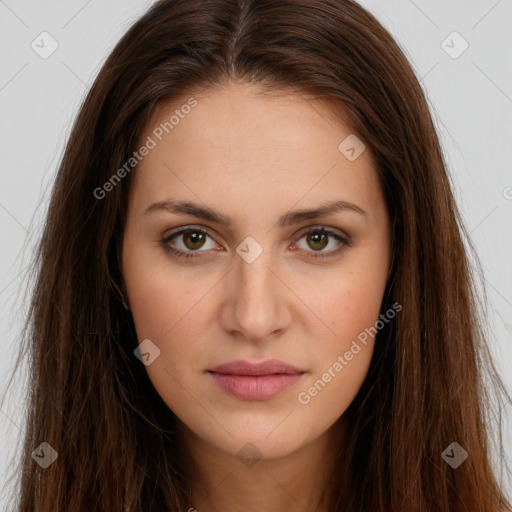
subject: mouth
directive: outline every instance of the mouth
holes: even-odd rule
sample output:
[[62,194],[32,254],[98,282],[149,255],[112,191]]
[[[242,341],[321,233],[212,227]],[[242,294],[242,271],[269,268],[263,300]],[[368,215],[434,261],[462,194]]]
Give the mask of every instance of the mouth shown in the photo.
[[306,371],[274,359],[256,363],[240,360],[220,365],[207,372],[218,385],[226,392],[238,398],[245,400],[265,400],[276,396],[299,381]]

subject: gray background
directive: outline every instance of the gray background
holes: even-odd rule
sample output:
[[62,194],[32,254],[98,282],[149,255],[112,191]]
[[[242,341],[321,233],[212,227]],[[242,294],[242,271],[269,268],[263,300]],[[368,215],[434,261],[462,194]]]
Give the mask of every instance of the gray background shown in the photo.
[[[508,388],[512,392],[512,266],[512,240],[510,226],[512,218],[512,78],[510,51],[512,47],[512,0],[366,0],[361,2],[387,27],[405,50],[428,96],[448,160],[455,193],[466,224],[482,262],[489,303],[488,316],[491,349]],[[78,0],[54,1],[0,0],[0,146],[1,150],[0,201],[1,250],[0,255],[0,321],[2,353],[0,360],[0,393],[4,393],[9,369],[13,363],[26,305],[21,277],[37,240],[49,192],[70,126],[80,102],[109,52],[130,24],[152,4],[151,0]],[[0,485],[5,481],[10,456],[18,450],[22,428],[22,410],[27,384],[23,373],[16,381],[0,411]],[[58,42],[58,49],[45,60],[30,47],[44,30]],[[512,457],[512,404],[501,409],[506,415],[504,443],[509,462]],[[0,488],[0,510],[10,509]],[[504,476],[504,486],[511,495],[512,478]],[[50,48],[50,40],[46,38],[45,49]],[[462,54],[465,40],[469,46]],[[463,37],[449,35],[456,31]]]

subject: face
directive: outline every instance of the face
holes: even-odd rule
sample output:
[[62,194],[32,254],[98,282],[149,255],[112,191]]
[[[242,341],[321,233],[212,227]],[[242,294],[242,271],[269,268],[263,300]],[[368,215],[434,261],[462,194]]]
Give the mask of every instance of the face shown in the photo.
[[[134,172],[122,251],[122,270],[141,351],[146,354],[146,369],[157,392],[189,432],[202,442],[235,456],[248,443],[255,445],[263,458],[283,457],[325,435],[352,402],[367,375],[375,340],[367,331],[377,324],[390,265],[390,239],[389,220],[372,155],[323,102],[294,94],[258,96],[254,85],[230,83],[189,99],[160,108],[139,140],[151,147]],[[293,367],[285,369],[279,366],[216,368],[232,361],[263,362],[275,359]],[[339,208],[315,214],[297,214],[337,202]],[[160,128],[177,110],[171,131]]]

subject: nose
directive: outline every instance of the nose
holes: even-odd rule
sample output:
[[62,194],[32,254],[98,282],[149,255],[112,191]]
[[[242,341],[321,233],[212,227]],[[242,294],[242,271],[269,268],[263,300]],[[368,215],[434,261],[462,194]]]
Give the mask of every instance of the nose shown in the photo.
[[293,296],[280,277],[270,250],[264,250],[257,259],[249,263],[242,258],[237,256],[234,263],[235,267],[229,274],[220,320],[224,330],[234,336],[254,342],[261,342],[282,334],[288,329],[291,323],[291,312],[289,306],[289,302]]

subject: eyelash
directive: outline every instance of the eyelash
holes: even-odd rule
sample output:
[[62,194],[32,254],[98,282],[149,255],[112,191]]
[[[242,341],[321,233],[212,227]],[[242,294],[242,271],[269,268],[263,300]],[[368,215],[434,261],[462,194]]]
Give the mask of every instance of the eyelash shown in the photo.
[[[195,254],[198,252],[207,252],[205,251],[188,251],[184,252],[169,245],[169,241],[173,238],[185,232],[194,232],[201,233],[213,238],[207,231],[192,226],[183,228],[163,238],[161,241],[163,248],[172,255],[181,258],[196,258],[202,256]],[[335,257],[346,247],[350,245],[350,239],[343,237],[332,231],[323,227],[312,227],[303,232],[301,236],[298,240],[309,234],[316,233],[320,233],[328,235],[342,243],[339,248],[325,253],[317,253],[309,257],[313,259],[322,259]]]

